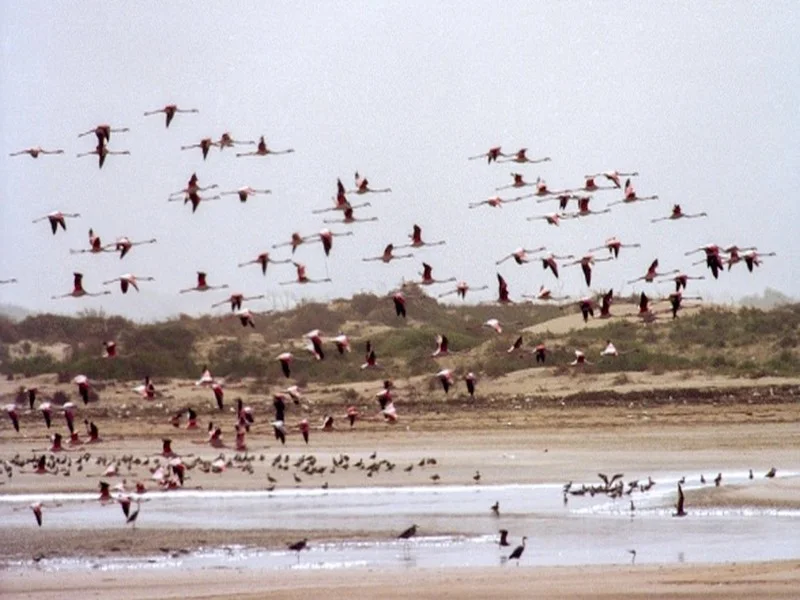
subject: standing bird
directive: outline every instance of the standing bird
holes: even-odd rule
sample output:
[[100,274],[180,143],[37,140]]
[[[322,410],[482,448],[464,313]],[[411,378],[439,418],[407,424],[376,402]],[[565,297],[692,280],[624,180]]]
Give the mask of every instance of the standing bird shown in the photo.
[[613,206],[619,204],[629,204],[638,201],[657,200],[659,195],[654,195],[642,197],[638,196],[629,178],[627,179],[625,185],[624,193],[625,195],[623,199],[611,203],[607,206]]
[[89,130],[78,135],[79,138],[92,134],[96,136],[99,145],[104,145],[110,141],[111,133],[117,133],[128,132],[130,128],[113,128],[107,124],[101,124],[92,129]]
[[517,560],[517,565],[519,565],[519,561],[525,549],[527,537],[523,536],[521,545],[517,546],[514,550],[508,557],[508,559],[513,560]]
[[354,176],[356,188],[347,192],[348,193],[354,193],[360,195],[368,193],[390,193],[392,188],[373,189],[369,187],[368,179],[359,175],[358,171],[356,171]]
[[289,149],[277,151],[273,150],[268,147],[264,136],[261,135],[256,150],[251,152],[239,153],[236,154],[237,157],[250,156],[262,156],[284,154],[293,153],[294,149]]
[[254,259],[243,263],[239,263],[238,267],[242,267],[253,264],[257,264],[261,266],[262,274],[266,275],[268,264],[288,264],[292,262],[292,259],[278,260],[272,259],[269,252],[263,252]]
[[681,486],[679,482],[678,487],[678,498],[676,506],[676,512],[671,515],[674,517],[683,517],[687,515],[684,509],[685,497]]
[[496,161],[499,163],[514,162],[520,164],[534,164],[551,161],[551,157],[545,157],[538,159],[531,159],[527,157],[527,148],[521,148],[513,155],[509,157],[504,157],[507,159]]
[[414,223],[412,233],[407,236],[411,239],[411,243],[399,246],[396,248],[419,248],[425,246],[437,246],[446,244],[446,240],[441,240],[434,242],[426,242],[422,240],[422,230],[420,226]]
[[226,284],[215,286],[209,286],[207,283],[207,276],[205,272],[197,272],[197,283],[194,287],[181,290],[180,291],[181,294],[190,292],[194,291],[201,292],[205,292],[210,290],[221,289],[227,289],[229,286]]
[[595,252],[607,248],[610,254],[612,254],[614,258],[618,258],[619,254],[621,248],[639,248],[642,246],[638,243],[632,244],[623,244],[617,237],[613,237],[606,240],[603,246],[590,249],[589,252]]
[[137,242],[133,242],[127,237],[124,236],[119,238],[113,244],[109,244],[108,248],[113,247],[115,251],[120,252],[120,259],[124,258],[127,253],[129,252],[132,247],[142,245],[156,243],[157,241],[155,238]]
[[112,294],[107,290],[95,293],[90,293],[85,291],[82,284],[83,274],[76,272],[73,275],[73,290],[69,293],[51,297],[51,299],[57,299],[69,297],[77,298],[86,296],[93,297]]
[[106,145],[101,143],[94,150],[77,154],[76,157],[82,157],[92,155],[98,155],[98,165],[101,170],[104,165],[107,155],[130,155],[130,150],[116,151],[109,150]]
[[289,550],[296,552],[298,561],[299,563],[300,552],[305,549],[308,550],[308,540],[305,538],[297,542],[289,544],[287,544]]
[[382,255],[374,257],[362,258],[362,260],[367,262],[372,261],[381,261],[388,264],[390,262],[395,259],[412,258],[414,254],[397,255],[393,254],[394,249],[394,245],[390,243],[385,248]]
[[27,154],[33,158],[38,158],[39,155],[45,155],[64,154],[64,149],[52,150],[46,150],[42,148],[37,146],[15,152],[9,154],[10,157],[21,156],[19,155]]
[[213,146],[218,146],[219,144],[215,142],[209,137],[202,139],[196,144],[181,146],[181,150],[183,151],[195,148],[200,148],[202,152],[203,160],[206,160],[210,149]]
[[255,189],[249,186],[243,186],[236,190],[220,192],[220,196],[236,195],[242,203],[246,202],[250,196],[261,195],[270,195],[272,192],[268,189]]
[[657,218],[650,221],[654,223],[666,220],[677,220],[683,218],[691,219],[692,218],[704,217],[708,216],[706,212],[702,212],[693,214],[688,214],[683,212],[680,204],[674,204],[670,215],[666,217]]
[[65,218],[77,218],[81,216],[79,213],[64,213],[60,211],[55,211],[33,220],[32,222],[36,223],[47,219],[50,224],[52,232],[55,236],[59,225],[66,232],[66,225]]
[[155,281],[154,277],[138,277],[132,274],[125,274],[117,278],[103,282],[103,285],[115,284],[119,280],[121,293],[126,294],[130,286],[138,292],[139,292],[138,281]]
[[485,153],[479,155],[468,157],[468,160],[476,160],[478,159],[487,158],[487,164],[497,161],[498,158],[501,157],[505,158],[511,156],[506,154],[502,153],[501,146],[491,148]]
[[169,104],[160,109],[144,112],[144,116],[149,116],[164,113],[165,115],[165,123],[167,129],[170,125],[176,113],[199,113],[199,109],[180,109],[176,104]]
[[279,285],[302,284],[330,282],[333,281],[328,277],[321,279],[310,279],[306,273],[306,266],[301,263],[293,262],[297,273],[297,278],[293,280],[289,281],[280,282]]

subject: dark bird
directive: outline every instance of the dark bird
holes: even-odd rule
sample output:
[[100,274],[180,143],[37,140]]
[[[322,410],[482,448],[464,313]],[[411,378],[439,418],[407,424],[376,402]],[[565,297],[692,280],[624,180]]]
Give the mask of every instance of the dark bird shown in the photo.
[[509,533],[507,529],[503,529],[499,530],[500,537],[499,544],[501,546],[508,546],[510,545],[507,538]]
[[523,536],[521,545],[517,546],[514,550],[509,556],[508,559],[517,559],[517,565],[519,565],[519,561],[525,549],[527,537]]
[[499,501],[496,501],[491,507],[491,509],[492,513],[496,516],[500,516],[499,507]]
[[682,488],[680,484],[678,484],[678,499],[676,507],[676,512],[671,516],[676,517],[683,517],[687,515],[684,509],[684,504],[685,500],[684,495]]
[[772,467],[765,475],[766,478],[774,478],[776,474],[776,468],[774,467]]
[[135,526],[140,510],[140,502],[141,501],[137,500],[137,506],[136,510],[127,517],[126,524],[132,524],[134,530]]
[[305,549],[309,549],[308,546],[308,540],[305,538],[301,540],[287,545],[289,550],[297,552],[297,557],[299,562],[300,552]]
[[416,535],[418,525],[414,524],[399,534],[398,539],[403,539],[407,540]]

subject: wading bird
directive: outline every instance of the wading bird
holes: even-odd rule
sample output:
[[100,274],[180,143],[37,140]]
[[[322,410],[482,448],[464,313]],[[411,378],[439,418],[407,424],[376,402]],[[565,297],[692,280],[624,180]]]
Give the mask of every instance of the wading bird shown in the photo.
[[225,304],[230,303],[232,313],[242,309],[242,305],[244,301],[260,299],[266,298],[264,294],[249,297],[245,297],[242,293],[236,293],[231,295],[226,299],[211,305],[211,309]]
[[358,171],[356,171],[354,176],[356,188],[347,192],[348,193],[354,193],[360,195],[368,193],[390,193],[392,188],[373,189],[369,187],[368,178],[360,176]]
[[521,545],[517,546],[514,550],[509,556],[508,559],[513,560],[517,560],[517,565],[519,565],[519,561],[525,549],[527,537],[523,536]]
[[297,274],[297,278],[293,280],[289,281],[280,282],[280,285],[301,284],[331,282],[332,280],[328,277],[321,279],[312,279],[307,276],[306,271],[306,266],[301,263],[293,262],[292,264],[295,266]]
[[35,223],[45,220],[48,220],[50,224],[52,232],[55,235],[59,226],[66,232],[66,225],[65,218],[77,218],[81,216],[80,213],[64,213],[60,211],[55,211],[31,221]]
[[621,248],[639,248],[642,246],[638,243],[632,244],[623,244],[617,237],[613,237],[606,240],[603,246],[590,249],[589,252],[594,252],[599,251],[605,248],[612,254],[614,258],[618,258],[619,254]]
[[476,160],[478,159],[487,158],[487,164],[490,164],[495,161],[500,157],[508,157],[509,155],[502,153],[500,146],[490,148],[486,153],[484,153],[479,155],[468,157],[468,160]]
[[150,116],[162,113],[165,113],[165,123],[167,129],[170,125],[176,113],[199,113],[199,109],[180,109],[176,104],[169,104],[160,109],[144,112],[144,116]]
[[268,189],[255,189],[249,186],[243,186],[236,190],[230,191],[220,192],[220,196],[236,195],[242,203],[246,202],[250,196],[261,195],[270,195],[272,192]]
[[112,155],[130,155],[130,150],[116,151],[109,150],[105,144],[98,144],[94,150],[82,153],[78,153],[76,157],[83,157],[91,155],[98,155],[98,165],[101,170],[103,167],[107,156]]
[[381,261],[384,263],[388,263],[396,259],[412,258],[414,254],[397,255],[393,254],[394,248],[394,244],[388,244],[385,248],[382,255],[375,257],[362,258],[362,261]]
[[210,148],[214,146],[218,146],[218,143],[215,142],[209,137],[202,139],[196,144],[181,146],[181,150],[183,151],[195,148],[200,148],[202,153],[203,159],[204,161],[207,158]]
[[273,150],[268,147],[264,136],[261,136],[258,143],[256,151],[235,154],[237,157],[250,156],[260,156],[275,155],[293,153],[294,149],[289,149],[277,151]]
[[8,155],[11,157],[19,156],[25,154],[27,154],[33,158],[38,158],[39,155],[45,155],[64,154],[64,149],[52,150],[46,150],[40,147],[33,147],[30,148],[11,153]]
[[442,298],[453,294],[457,294],[462,300],[465,299],[466,293],[471,290],[476,291],[484,290],[489,289],[489,286],[487,285],[475,288],[471,287],[466,281],[459,281],[454,289],[443,293],[437,297]]
[[257,264],[261,266],[262,274],[266,275],[268,264],[288,264],[292,262],[292,259],[280,260],[271,259],[269,252],[263,252],[254,259],[253,260],[237,264],[240,268],[248,265]]
[[659,264],[658,259],[655,259],[648,268],[646,274],[633,280],[626,282],[629,284],[640,281],[644,281],[648,283],[652,283],[656,277],[662,277],[677,273],[679,273],[678,269],[661,273],[657,272]]
[[207,284],[207,274],[204,272],[197,272],[197,284],[193,287],[180,290],[181,294],[195,291],[198,292],[205,292],[210,290],[221,289],[226,289],[229,287],[228,284],[219,285],[215,286],[211,286]]
[[625,185],[624,193],[625,195],[623,199],[618,201],[613,202],[608,205],[610,207],[619,204],[629,204],[637,201],[658,200],[658,195],[645,196],[645,197],[638,196],[629,178],[627,179]]
[[73,290],[69,293],[51,297],[51,299],[57,299],[69,297],[77,298],[86,296],[93,297],[112,294],[107,290],[95,293],[89,293],[85,291],[82,284],[83,274],[76,272],[73,275]]
[[532,197],[534,194],[529,194],[506,199],[497,196],[497,195],[482,201],[471,203],[469,204],[468,208],[472,209],[483,205],[487,205],[494,208],[498,207],[502,207],[502,205],[521,201],[521,200]]
[[513,155],[505,158],[505,160],[498,160],[499,163],[512,162],[520,164],[535,164],[552,161],[550,157],[545,157],[538,159],[531,159],[527,157],[527,148],[521,148]]
[[507,260],[513,258],[518,265],[522,265],[527,263],[531,260],[528,254],[530,254],[545,251],[546,247],[543,246],[535,249],[518,248],[508,255],[499,260],[496,261],[496,265],[501,264]]
[[114,279],[103,282],[103,285],[115,284],[119,280],[121,292],[125,295],[131,286],[139,293],[138,281],[155,281],[154,277],[138,277],[132,274],[125,274]]
[[706,217],[708,216],[706,212],[702,212],[693,214],[688,214],[683,212],[680,204],[674,204],[670,215],[666,217],[657,218],[650,221],[654,223],[667,220],[677,220],[683,218],[692,219],[690,218]]
[[119,133],[128,132],[130,128],[113,128],[107,124],[101,124],[92,129],[89,130],[78,135],[79,138],[92,134],[96,136],[99,145],[107,144],[110,141],[111,133]]

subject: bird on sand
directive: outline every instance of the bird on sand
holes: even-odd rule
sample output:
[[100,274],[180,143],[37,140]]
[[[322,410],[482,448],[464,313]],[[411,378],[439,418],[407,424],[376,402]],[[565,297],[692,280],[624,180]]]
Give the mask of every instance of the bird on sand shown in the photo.
[[678,500],[676,506],[676,512],[671,515],[674,517],[683,517],[687,515],[684,509],[684,504],[685,500],[684,495],[682,488],[680,484],[678,484]]
[[517,565],[519,565],[519,561],[525,549],[527,537],[523,536],[521,545],[517,546],[512,553],[508,557],[509,560],[513,559],[517,560]]

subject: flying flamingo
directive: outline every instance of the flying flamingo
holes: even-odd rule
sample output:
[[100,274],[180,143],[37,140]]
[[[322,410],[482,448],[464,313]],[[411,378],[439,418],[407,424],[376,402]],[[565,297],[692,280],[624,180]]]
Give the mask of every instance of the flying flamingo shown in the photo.
[[584,322],[587,322],[590,316],[594,319],[594,311],[595,303],[594,298],[590,297],[585,297],[578,300],[578,305],[582,315]]
[[181,150],[183,151],[195,148],[200,148],[202,152],[203,160],[206,160],[210,149],[213,146],[218,146],[219,144],[215,142],[209,137],[200,140],[200,142],[196,144],[181,146]]
[[574,351],[575,355],[575,359],[569,364],[572,366],[582,366],[586,364],[592,364],[586,358],[584,353],[580,350],[577,349]]
[[[148,374],[144,379],[144,383],[134,388],[133,387],[133,391],[140,395],[143,399],[152,400],[155,398],[156,392],[155,387],[150,378]],[[198,386],[198,383],[194,384]],[[209,376],[210,378],[210,371]]]
[[72,292],[57,296],[52,296],[51,299],[57,299],[69,297],[77,298],[86,296],[93,297],[112,294],[107,290],[95,293],[89,293],[85,291],[82,284],[83,274],[76,272],[73,273],[74,279],[73,288]]
[[[196,192],[191,192],[183,197],[184,206],[188,202],[190,202],[192,206],[192,213],[195,213],[201,202],[217,200],[221,199],[221,195],[202,197]],[[181,201],[181,197],[170,197],[167,202]]]
[[542,258],[542,265],[544,270],[550,269],[556,278],[559,278],[558,265],[556,261],[561,260],[574,259],[574,255],[569,255],[559,256],[551,253],[546,256]]
[[606,319],[612,316],[610,311],[613,300],[613,289],[611,289],[601,296],[600,314],[600,318]]
[[[355,207],[349,206],[343,210],[343,219],[325,219],[323,222],[327,224],[338,223],[347,224],[347,225],[359,222],[370,222],[379,221],[378,217],[362,218],[358,218],[354,217],[353,211]],[[366,206],[371,206],[371,203],[365,203],[361,205],[356,205],[361,207]],[[325,211],[316,211],[320,213]],[[339,210],[337,209],[329,209],[332,210]]]
[[477,378],[473,372],[468,372],[464,377],[468,393],[472,399],[474,398],[475,390],[476,386]]
[[468,157],[468,160],[474,160],[478,159],[487,158],[487,164],[491,164],[493,161],[497,161],[499,157],[506,157],[510,156],[501,152],[501,146],[491,148],[485,153],[479,155]]
[[354,234],[350,231],[335,233],[327,229],[323,229],[319,231],[318,236],[319,240],[322,244],[326,257],[328,256],[332,248],[334,237],[351,236]]
[[117,347],[116,342],[112,340],[113,341],[107,341],[103,343],[104,353],[104,358],[115,358],[117,355]]
[[238,140],[234,140],[229,132],[225,132],[221,134],[220,139],[216,142],[219,147],[221,151],[228,147],[233,147],[236,145],[254,145],[257,143],[253,140],[245,141]]
[[675,269],[671,271],[661,273],[657,272],[658,267],[659,263],[658,259],[655,259],[648,268],[646,274],[633,280],[626,282],[629,284],[634,283],[638,281],[644,281],[648,283],[652,283],[656,277],[662,277],[673,274],[679,273],[679,269]]
[[498,302],[503,304],[514,303],[509,297],[509,293],[507,284],[503,277],[499,273],[497,274],[498,286]]
[[579,259],[564,265],[566,267],[580,264],[582,269],[587,286],[591,286],[591,282],[592,266],[597,262],[603,262],[613,260],[613,257],[595,258],[591,253],[585,255]]
[[708,216],[706,212],[702,212],[693,214],[687,214],[683,212],[680,204],[674,204],[670,216],[654,219],[650,220],[653,223],[666,220],[677,220],[683,218],[691,219],[692,218],[704,217]]
[[436,336],[436,348],[431,356],[435,358],[441,356],[445,356],[450,354],[449,349],[449,341],[447,337],[441,333]]
[[202,387],[207,387],[214,383],[215,379],[212,375],[209,368],[204,365],[200,379],[195,382],[195,386]]
[[368,193],[390,193],[392,188],[373,189],[369,187],[368,179],[359,175],[358,171],[356,171],[354,176],[356,188],[354,190],[350,190],[346,193],[354,193],[361,195]]
[[113,247],[115,251],[120,252],[120,259],[124,258],[127,253],[129,252],[132,247],[142,245],[156,243],[157,241],[155,238],[137,242],[133,242],[127,237],[124,236],[117,239],[115,243],[109,245],[108,247]]
[[579,196],[572,194],[570,190],[564,190],[560,192],[549,192],[546,187],[546,184],[540,181],[538,185],[542,185],[546,193],[541,194],[539,193],[533,194],[539,196],[552,196],[550,197],[543,197],[536,201],[540,203],[553,200],[558,200],[559,204],[559,210],[563,212],[567,209],[570,200],[581,200]]
[[381,261],[385,263],[388,263],[395,259],[412,258],[414,254],[397,255],[393,254],[394,246],[393,244],[388,244],[385,248],[383,253],[381,256],[365,258],[362,258],[362,261]]
[[[622,177],[627,177],[627,178],[640,176],[638,172],[624,173],[615,170],[613,171],[608,171],[591,175],[586,175],[585,179],[604,177],[613,183],[615,188],[619,189],[621,186],[620,182]],[[626,183],[626,188],[628,187],[629,179]]]
[[0,285],[7,284],[16,283],[18,282],[16,278],[10,278],[12,279],[0,280]]
[[36,519],[38,526],[41,527],[43,520],[42,508],[43,506],[41,502],[33,502],[30,506]]
[[129,286],[139,292],[138,281],[155,281],[154,277],[138,277],[132,274],[125,274],[117,278],[108,281],[104,281],[102,285],[107,285],[115,283],[119,281],[121,290],[123,294],[127,293]]
[[261,136],[256,150],[251,152],[239,153],[236,154],[237,157],[250,156],[262,156],[284,154],[293,153],[295,149],[289,149],[278,151],[271,150],[267,145],[264,136]]
[[720,272],[724,267],[720,254],[720,249],[718,245],[712,243],[696,249],[686,252],[685,255],[688,256],[701,251],[705,253],[705,260],[697,263],[693,263],[693,265],[699,264],[705,262],[707,267],[711,270],[714,278],[717,279]]
[[144,112],[144,116],[149,116],[164,113],[166,120],[166,127],[168,129],[176,113],[199,113],[199,109],[180,109],[176,104],[169,104],[160,109]]
[[523,294],[522,297],[525,298],[532,299],[545,302],[554,301],[558,301],[565,300],[571,298],[568,296],[553,296],[551,290],[543,285],[541,285],[539,291],[536,295],[529,295]]
[[297,277],[295,280],[280,282],[280,285],[301,284],[331,282],[332,280],[328,277],[321,279],[310,279],[306,274],[306,266],[301,263],[293,262],[297,272]]
[[658,195],[645,196],[645,197],[638,196],[629,178],[625,183],[625,190],[624,188],[625,197],[621,200],[610,203],[608,206],[613,206],[619,204],[629,204],[638,201],[645,201],[658,199]]
[[317,360],[324,360],[325,355],[322,343],[322,335],[319,329],[314,329],[303,336],[308,339],[310,343],[309,350]]
[[270,195],[272,190],[266,189],[255,189],[249,186],[243,186],[237,190],[222,192],[220,192],[220,196],[237,195],[241,203],[245,203],[250,196],[261,195]]
[[620,187],[618,186],[598,186],[595,181],[595,176],[585,176],[584,183],[582,187],[571,191],[579,191],[592,193],[597,191],[617,189]]
[[683,296],[681,291],[677,291],[670,293],[667,299],[670,302],[673,319],[677,318],[677,314],[682,307],[682,301],[687,299],[696,300],[702,300],[702,297],[696,296]]
[[618,258],[619,254],[621,248],[639,248],[642,246],[638,243],[632,244],[623,244],[617,237],[613,237],[606,240],[603,246],[590,249],[590,252],[598,251],[607,248],[610,254],[612,254],[615,259]]
[[437,297],[442,298],[453,294],[457,294],[462,300],[465,299],[466,293],[470,290],[476,291],[485,290],[490,287],[487,285],[475,288],[471,287],[466,281],[458,281],[456,287],[449,291],[442,293]]
[[64,213],[60,211],[55,211],[31,221],[35,223],[45,220],[48,220],[50,224],[52,232],[55,236],[59,225],[66,232],[66,225],[65,218],[77,218],[81,216],[79,213]]
[[559,226],[561,220],[566,219],[573,218],[575,215],[563,213],[550,213],[543,215],[531,216],[526,218],[527,221],[542,220],[546,221],[550,225]]
[[[532,197],[534,194],[528,194],[526,195],[519,196],[512,198],[504,199],[499,196],[495,196],[491,197],[486,200],[469,204],[470,209],[476,208],[483,205],[487,205],[494,208],[501,207],[505,204],[517,202]],[[512,185],[507,187],[513,187]]]
[[33,159],[38,158],[39,154],[44,155],[65,154],[63,149],[53,150],[46,150],[38,146],[11,153],[8,155],[12,157],[19,156],[25,154],[30,155]]
[[408,237],[412,240],[410,244],[398,246],[398,248],[419,248],[425,246],[437,246],[446,244],[446,240],[441,240],[434,242],[425,242],[422,238],[422,230],[420,226],[414,223],[413,228],[413,232]]
[[15,404],[7,404],[4,408],[7,415],[11,421],[13,427],[16,432],[20,432],[19,423],[19,419]]
[[496,261],[496,266],[511,258],[519,265],[527,264],[531,260],[528,254],[530,254],[545,251],[546,247],[545,246],[534,249],[530,249],[518,248],[508,255],[501,259]]
[[340,178],[337,178],[337,195],[333,198],[334,206],[330,208],[313,210],[311,214],[319,214],[327,212],[339,211],[343,211],[349,208],[357,208],[365,206],[370,206],[369,202],[357,205],[353,205],[347,200],[345,187]]
[[704,280],[706,276],[690,276],[683,273],[679,273],[670,279],[660,280],[656,283],[663,283],[669,281],[674,281],[676,286],[676,292],[680,292],[682,288],[686,289],[687,284],[688,280]]
[[656,317],[655,313],[649,307],[650,298],[643,292],[641,292],[639,302],[639,308],[637,316],[647,323],[655,319]]
[[537,202],[538,203],[553,199],[545,196],[559,196],[559,199],[566,204],[566,202],[561,200],[561,196],[567,197],[568,195],[566,190],[550,190],[545,181],[538,177],[535,183],[536,191],[534,195],[540,198]]
[[179,191],[173,193],[168,197],[172,198],[176,196],[182,196],[186,199],[193,193],[215,189],[219,187],[216,183],[205,187],[199,186],[199,180],[195,171],[190,178],[185,188]]
[[436,374],[436,376],[439,380],[446,394],[449,393],[450,387],[454,384],[454,380],[452,370],[448,369],[443,369]]
[[[89,400],[90,381],[85,375],[79,374],[73,378],[73,383],[77,384],[79,395],[85,404],[88,404]],[[74,413],[68,410],[67,404],[64,405],[65,415],[69,423]],[[74,428],[69,427],[71,434],[73,429]]]
[[507,354],[511,354],[518,351],[522,349],[523,345],[523,338],[520,334],[516,339],[512,345],[507,349]]
[[406,304],[405,296],[401,292],[397,292],[392,295],[393,304],[396,312],[396,316],[401,317],[405,319],[407,315],[405,304]]
[[498,319],[494,318],[489,318],[484,324],[483,322],[483,327],[486,327],[492,329],[499,334],[503,332],[502,326]]
[[578,210],[570,216],[577,217],[584,217],[592,215],[604,214],[612,211],[608,208],[598,211],[589,209],[589,204],[592,198],[591,196],[578,197]]
[[440,280],[433,278],[432,273],[432,267],[430,264],[423,262],[423,272],[420,274],[422,278],[421,281],[415,283],[422,286],[430,285],[438,283],[447,283],[456,281],[456,277],[452,277],[445,279]]
[[760,266],[761,262],[761,258],[766,257],[772,257],[778,255],[774,252],[764,253],[759,253],[754,250],[749,251],[744,253],[742,257],[745,262],[749,272],[753,272],[754,267]]
[[214,396],[217,406],[220,411],[223,410],[224,395],[223,384],[220,382],[216,381],[210,386]]
[[513,179],[513,183],[496,188],[496,191],[500,191],[505,189],[518,188],[533,186],[537,186],[538,181],[535,183],[529,183],[525,182],[522,174],[518,173],[510,173]]
[[130,155],[130,150],[118,151],[113,151],[108,149],[106,145],[102,144],[98,144],[94,150],[82,153],[78,153],[76,157],[83,157],[91,155],[98,155],[98,165],[101,170],[108,155]]
[[92,129],[89,130],[78,135],[79,138],[92,134],[96,136],[98,141],[98,145],[102,145],[107,143],[110,141],[111,133],[117,133],[128,132],[130,128],[111,128],[111,126],[107,124],[101,124]]
[[321,240],[317,237],[312,235],[306,236],[301,236],[298,232],[294,232],[291,236],[291,240],[289,242],[285,242],[273,245],[272,248],[274,249],[288,246],[292,246],[292,254],[294,254],[297,248],[304,243],[308,242],[317,241]]
[[240,293],[231,294],[229,298],[211,305],[212,309],[230,302],[231,312],[235,312],[242,309],[242,303],[246,301],[265,298],[265,295],[261,295],[246,297]]
[[337,348],[338,354],[343,354],[351,351],[350,343],[347,335],[341,333],[332,339]]
[[510,157],[506,157],[506,159],[497,161],[497,162],[502,163],[509,162],[513,162],[521,164],[534,164],[551,161],[551,157],[545,157],[538,159],[531,159],[527,157],[527,148],[520,148],[514,155]]
[[280,363],[282,372],[285,377],[288,378],[291,376],[291,364],[293,360],[293,355],[289,352],[283,352],[275,358]]
[[291,259],[279,260],[272,259],[268,251],[260,254],[253,260],[238,264],[238,267],[242,267],[253,264],[258,264],[261,266],[262,274],[266,275],[268,264],[288,264],[292,262]]
[[103,246],[100,237],[94,233],[93,229],[90,228],[88,235],[89,237],[89,248],[85,249],[77,249],[79,250],[70,249],[70,254],[89,253],[95,254],[110,251],[108,246]]
[[546,355],[550,350],[542,343],[541,343],[534,347],[534,352],[536,363],[546,363]]
[[194,291],[201,292],[218,289],[226,289],[229,287],[227,284],[215,286],[208,286],[206,279],[206,272],[197,272],[197,283],[194,287],[181,290],[180,291],[181,294]]

